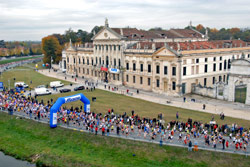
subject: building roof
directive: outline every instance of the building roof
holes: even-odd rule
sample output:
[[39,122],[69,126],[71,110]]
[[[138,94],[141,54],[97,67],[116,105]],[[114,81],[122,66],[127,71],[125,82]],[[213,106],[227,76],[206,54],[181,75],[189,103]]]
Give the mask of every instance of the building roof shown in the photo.
[[[213,41],[204,41],[186,42],[168,42],[167,44],[172,48],[175,50],[182,50],[180,51],[186,50],[190,50],[207,49],[211,49],[228,48],[245,47],[247,47],[247,43],[241,40],[217,40]],[[178,48],[179,46],[179,49]]]
[[199,32],[192,29],[179,29],[161,30],[155,30],[149,31],[143,30],[139,30],[136,28],[110,28],[118,34],[128,39],[132,40],[132,39],[136,40],[143,39],[153,39],[172,38],[203,38],[203,34],[199,33]]

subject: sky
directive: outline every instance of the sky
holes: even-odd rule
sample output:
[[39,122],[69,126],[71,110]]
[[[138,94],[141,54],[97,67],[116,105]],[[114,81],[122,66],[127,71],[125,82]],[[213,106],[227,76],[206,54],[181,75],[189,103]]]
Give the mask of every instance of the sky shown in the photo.
[[59,33],[63,34],[67,29],[72,28],[75,32],[79,29],[90,31],[96,25],[100,26],[103,25],[106,17],[108,19],[110,27],[135,27],[139,29],[148,29],[156,27],[161,27],[165,29],[176,28],[185,28],[191,20],[194,26],[201,24],[205,26],[219,29],[223,27],[228,28],[234,27],[245,28],[250,28],[250,0],[122,0],[124,1],[118,0],[0,0],[0,40],[11,41],[35,40],[39,41],[44,37],[54,33]]

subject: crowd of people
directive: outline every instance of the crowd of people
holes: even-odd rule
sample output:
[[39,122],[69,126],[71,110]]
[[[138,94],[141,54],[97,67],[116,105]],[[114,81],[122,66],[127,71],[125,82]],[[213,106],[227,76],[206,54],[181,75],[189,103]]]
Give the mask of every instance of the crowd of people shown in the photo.
[[[219,144],[222,149],[226,149],[229,147],[234,147],[236,152],[240,150],[247,152],[248,143],[250,138],[250,129],[243,128],[242,126],[235,124],[230,125],[225,124],[221,125],[216,124],[204,123],[200,121],[194,121],[190,118],[185,122],[179,120],[180,115],[177,111],[176,115],[176,119],[169,122],[165,122],[162,114],[158,114],[158,118],[144,118],[140,116],[132,109],[131,114],[126,113],[119,114],[111,108],[105,114],[92,112],[88,113],[84,112],[82,106],[74,108],[72,106],[71,108],[61,107],[58,113],[58,123],[68,126],[74,126],[80,128],[84,128],[92,133],[105,135],[108,136],[111,134],[122,135],[125,137],[131,136],[145,139],[156,140],[161,142],[171,142],[174,140],[187,146],[192,149],[197,150],[198,146],[198,141],[204,141],[204,146],[217,148]],[[10,112],[18,112],[26,115],[33,119],[45,119],[49,121],[49,111],[55,101],[52,99],[46,102],[42,100],[40,101],[32,97],[27,97],[8,92],[3,92],[0,96],[0,106],[1,108]]]

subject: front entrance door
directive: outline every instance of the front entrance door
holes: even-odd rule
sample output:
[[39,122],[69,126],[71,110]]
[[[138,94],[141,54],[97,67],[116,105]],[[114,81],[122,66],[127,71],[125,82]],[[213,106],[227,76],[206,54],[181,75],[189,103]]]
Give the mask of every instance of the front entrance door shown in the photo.
[[235,87],[235,102],[245,103],[246,99],[247,86],[245,85],[238,85],[236,86]]
[[182,94],[185,94],[186,87],[186,83],[182,83]]
[[164,92],[167,92],[168,90],[168,88],[167,81],[164,81]]
[[104,72],[105,78],[105,82],[108,82],[108,73],[106,72]]

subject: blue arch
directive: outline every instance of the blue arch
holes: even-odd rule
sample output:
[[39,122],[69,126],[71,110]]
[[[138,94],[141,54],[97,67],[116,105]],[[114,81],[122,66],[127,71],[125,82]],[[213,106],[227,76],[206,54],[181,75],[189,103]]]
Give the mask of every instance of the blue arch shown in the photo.
[[90,112],[90,103],[89,99],[85,97],[81,92],[80,94],[72,95],[73,96],[62,97],[58,98],[55,104],[51,107],[50,112],[50,127],[53,128],[57,127],[57,112],[62,105],[66,103],[73,102],[79,100],[81,100],[84,104],[84,111],[86,112]]

